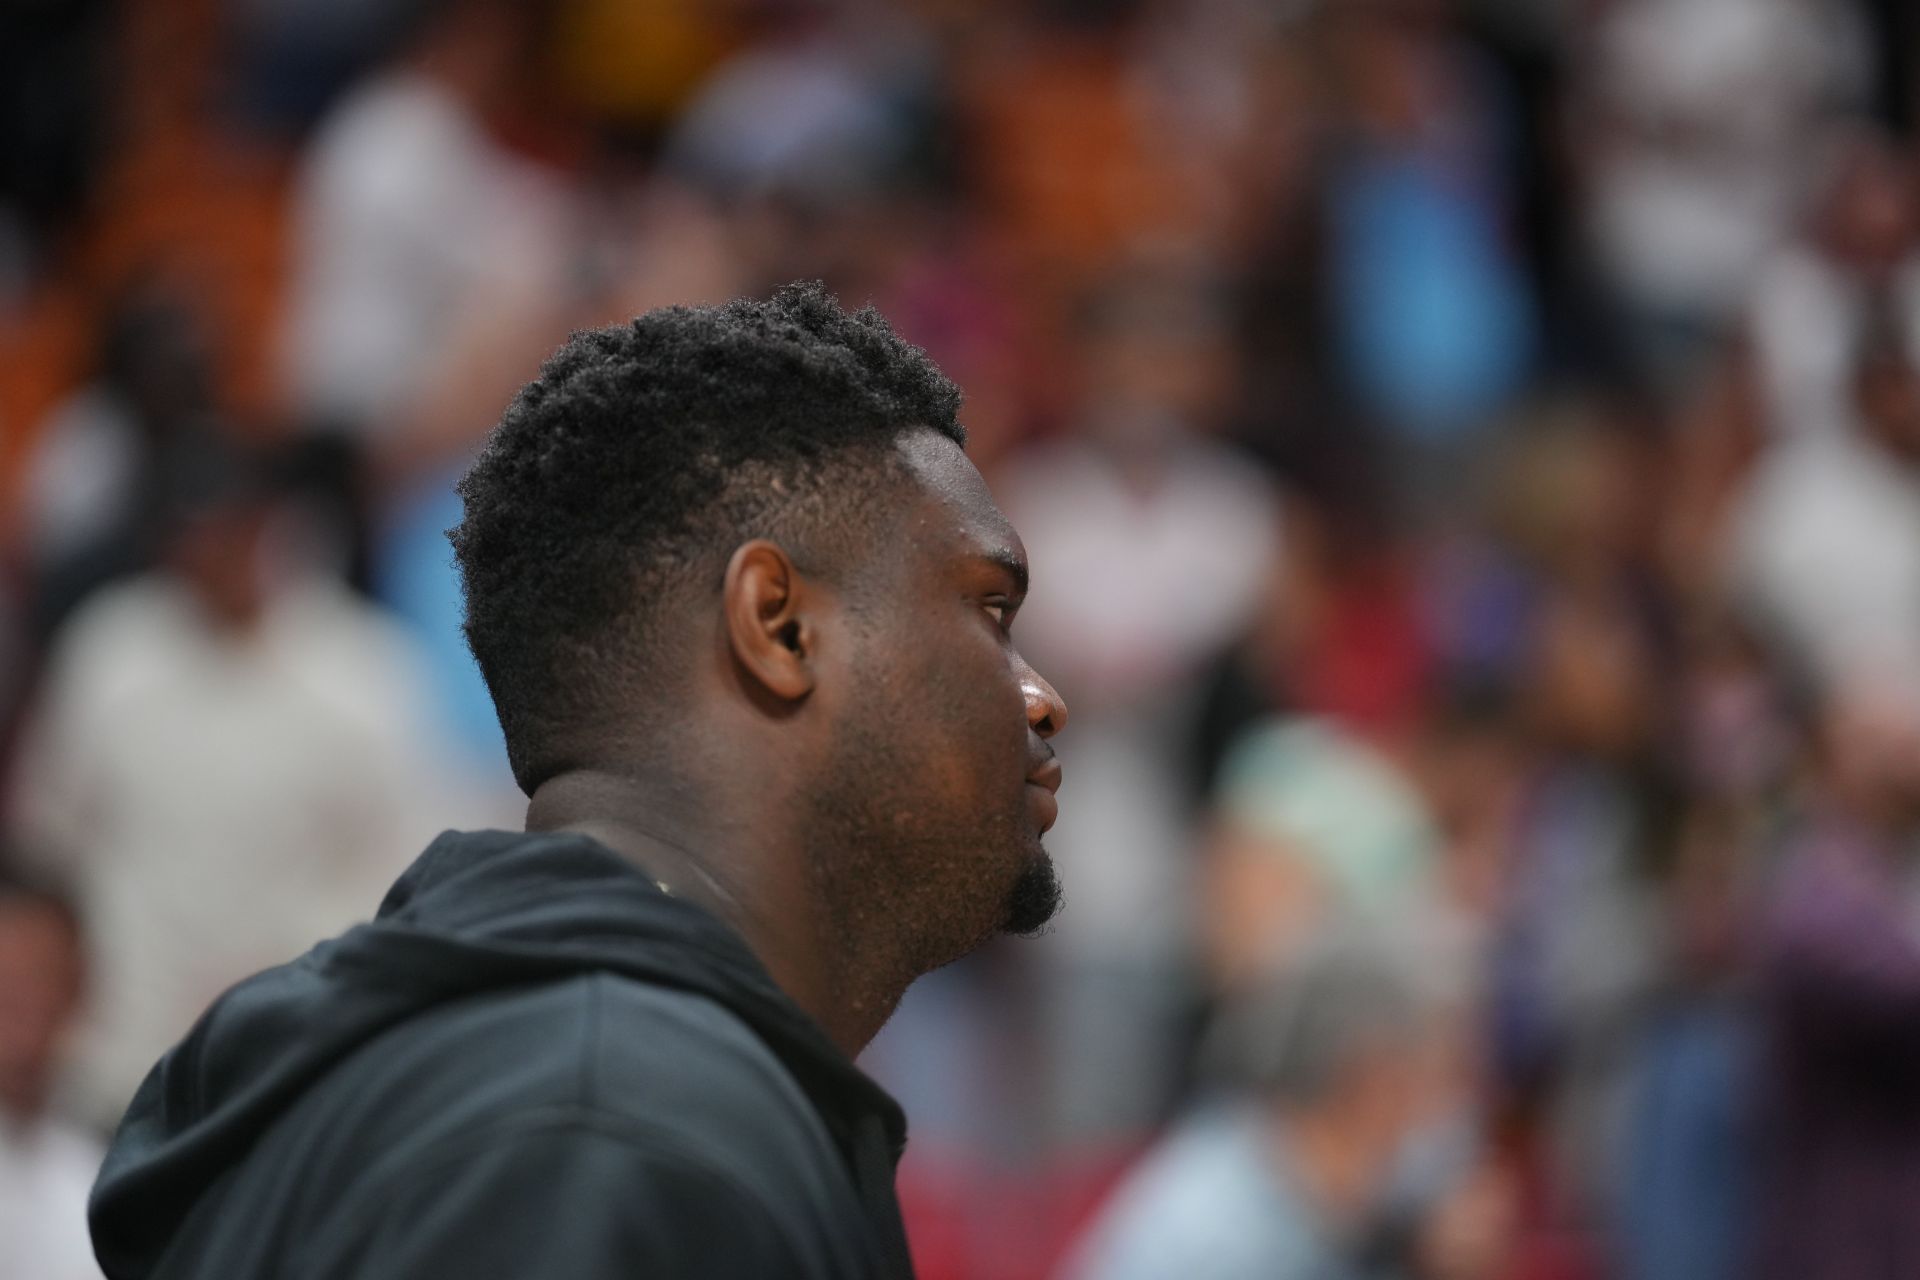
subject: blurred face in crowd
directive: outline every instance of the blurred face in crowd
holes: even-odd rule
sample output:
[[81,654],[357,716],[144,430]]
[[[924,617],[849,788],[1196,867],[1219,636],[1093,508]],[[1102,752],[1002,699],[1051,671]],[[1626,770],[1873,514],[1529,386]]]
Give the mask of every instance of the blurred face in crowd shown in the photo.
[[34,1116],[44,1105],[60,1041],[78,1004],[81,992],[81,962],[78,937],[68,916],[48,904],[28,897],[0,897],[0,1109],[20,1119]]
[[191,590],[207,616],[221,630],[244,631],[256,623],[265,610],[267,586],[262,565],[267,530],[272,514],[271,505],[263,501],[248,501],[222,505],[183,518],[168,539],[167,566]]
[[434,74],[463,91],[477,107],[485,111],[507,101],[529,69],[546,33],[549,5],[508,0],[463,0],[442,6],[442,12],[429,18],[416,37],[416,58]]
[[1562,591],[1544,607],[1525,682],[1528,717],[1534,729],[1550,742],[1575,751],[1616,759],[1632,755],[1645,744],[1652,729],[1655,701],[1653,657],[1625,601],[1608,593]]
[[1642,544],[1650,523],[1647,504],[1654,489],[1646,458],[1598,407],[1577,403],[1544,416],[1538,427],[1499,460],[1500,476],[1494,500],[1496,519],[1504,526],[1505,536],[1557,578],[1572,583],[1610,584]]

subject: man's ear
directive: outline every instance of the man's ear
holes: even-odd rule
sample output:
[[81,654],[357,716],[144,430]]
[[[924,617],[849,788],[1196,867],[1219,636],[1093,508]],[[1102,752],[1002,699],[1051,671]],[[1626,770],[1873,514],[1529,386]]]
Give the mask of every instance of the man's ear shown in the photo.
[[807,607],[818,600],[818,592],[805,582],[786,553],[776,543],[757,538],[738,547],[729,560],[723,584],[723,607],[729,646],[743,674],[775,698],[795,703],[810,693],[814,685],[813,650],[818,635]]

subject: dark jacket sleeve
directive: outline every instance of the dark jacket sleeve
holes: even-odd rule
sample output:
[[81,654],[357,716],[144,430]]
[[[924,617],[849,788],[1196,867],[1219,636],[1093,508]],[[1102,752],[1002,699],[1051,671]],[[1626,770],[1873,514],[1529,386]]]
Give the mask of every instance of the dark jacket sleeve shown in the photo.
[[301,1272],[302,1280],[511,1280],[564,1276],[572,1280],[643,1280],[648,1277],[805,1279],[822,1273],[789,1240],[777,1207],[701,1154],[629,1130],[577,1120],[541,1123],[423,1162],[385,1189],[365,1219],[340,1223],[309,1255],[317,1264]]

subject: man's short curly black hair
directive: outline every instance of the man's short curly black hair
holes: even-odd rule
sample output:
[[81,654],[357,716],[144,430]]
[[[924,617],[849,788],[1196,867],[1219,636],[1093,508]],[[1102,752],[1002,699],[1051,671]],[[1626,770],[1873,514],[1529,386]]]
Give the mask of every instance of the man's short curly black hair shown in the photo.
[[768,301],[736,300],[719,307],[672,307],[646,313],[629,324],[575,333],[512,402],[459,489],[465,519],[449,532],[464,583],[467,638],[496,704],[516,780],[530,794],[543,780],[573,765],[600,718],[633,714],[632,689],[672,681],[672,673],[649,669],[658,616],[694,584],[717,590],[732,549],[750,538],[851,526],[873,490],[858,478],[890,473],[893,441],[906,429],[931,427],[964,446],[957,387],[871,307],[849,315],[817,282],[784,286]]

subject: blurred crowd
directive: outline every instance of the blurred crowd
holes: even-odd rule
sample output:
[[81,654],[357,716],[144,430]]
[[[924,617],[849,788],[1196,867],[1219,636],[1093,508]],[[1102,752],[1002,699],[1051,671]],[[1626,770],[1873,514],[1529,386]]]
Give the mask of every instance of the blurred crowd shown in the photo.
[[849,305],[872,301],[964,387],[971,451],[1030,548],[1036,587],[1015,634],[1074,709],[1054,851],[1069,907],[1048,937],[995,946],[918,984],[865,1063],[906,1104],[914,1131],[901,1188],[926,1279],[1877,1280],[1920,1275],[1920,158],[1920,11],[1892,0],[31,0],[0,14],[0,1277],[92,1275],[79,1214],[100,1142],[147,1068],[224,986],[372,913],[388,883],[438,828],[519,824],[497,728],[458,631],[450,485],[515,388],[569,329],[820,277]]

